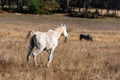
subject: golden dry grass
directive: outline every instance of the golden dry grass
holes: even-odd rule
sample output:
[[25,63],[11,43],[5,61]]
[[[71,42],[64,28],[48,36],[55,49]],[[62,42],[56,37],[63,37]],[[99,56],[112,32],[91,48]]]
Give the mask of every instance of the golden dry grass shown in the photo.
[[[120,19],[109,18],[103,19],[91,19],[71,18],[59,15],[54,15],[48,16],[44,15],[40,16],[32,15],[28,15],[4,14],[0,14],[0,38],[1,36],[0,43],[0,80],[120,80],[120,45]],[[28,43],[23,43],[23,40],[29,30],[40,31],[46,31],[49,29],[56,27],[60,22],[66,22],[69,31],[69,36],[68,40],[66,44],[63,44],[63,38],[62,36],[59,40],[59,44],[56,49],[54,53],[54,57],[52,62],[50,68],[45,68],[45,63],[47,59],[48,54],[44,51],[36,57],[39,64],[38,68],[34,69],[33,65],[32,56],[31,56],[28,69],[26,67],[25,63],[25,59],[27,51],[27,47]],[[81,33],[90,34],[93,36],[93,42],[81,41],[79,41],[79,36]]]

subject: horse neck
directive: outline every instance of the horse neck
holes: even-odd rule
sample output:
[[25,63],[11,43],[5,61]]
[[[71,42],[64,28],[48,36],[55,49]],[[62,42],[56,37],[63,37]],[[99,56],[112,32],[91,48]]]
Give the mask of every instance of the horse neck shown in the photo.
[[63,31],[62,32],[62,28],[57,28],[56,30],[57,34],[57,38],[59,38]]

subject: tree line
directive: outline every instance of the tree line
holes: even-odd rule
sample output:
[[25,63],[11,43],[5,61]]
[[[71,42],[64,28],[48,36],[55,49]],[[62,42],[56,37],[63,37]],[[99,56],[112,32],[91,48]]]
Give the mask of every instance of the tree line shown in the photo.
[[[117,15],[119,8],[120,10],[120,0],[0,0],[0,10],[4,10],[12,12],[28,13],[37,14],[45,14],[58,13],[62,13],[60,12],[68,14],[72,16],[77,16],[84,17],[93,16],[93,15],[95,16],[102,15],[103,9],[107,11],[106,12],[105,16],[117,16],[118,14]],[[110,9],[111,10],[114,12],[111,14],[109,14]],[[94,9],[95,9],[94,13],[90,11],[90,10]],[[78,11],[75,10],[78,9]]]

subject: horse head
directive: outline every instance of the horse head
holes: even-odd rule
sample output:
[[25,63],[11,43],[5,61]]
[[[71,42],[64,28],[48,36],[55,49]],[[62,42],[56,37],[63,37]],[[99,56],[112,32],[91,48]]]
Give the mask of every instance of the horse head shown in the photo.
[[63,34],[65,39],[64,42],[66,43],[68,36],[66,24],[61,24],[62,30],[62,34]]

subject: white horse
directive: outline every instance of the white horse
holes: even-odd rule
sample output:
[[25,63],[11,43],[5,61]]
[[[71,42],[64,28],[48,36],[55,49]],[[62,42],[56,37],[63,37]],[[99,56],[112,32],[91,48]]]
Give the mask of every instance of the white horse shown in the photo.
[[63,34],[65,38],[65,43],[68,36],[67,29],[66,30],[66,25],[65,24],[61,24],[60,26],[54,29],[51,29],[47,32],[37,32],[29,31],[26,37],[25,36],[25,40],[29,37],[31,33],[33,34],[32,39],[31,37],[30,42],[28,47],[28,51],[26,59],[26,63],[28,63],[29,58],[32,51],[35,46],[36,48],[37,49],[33,52],[33,56],[35,67],[37,67],[37,65],[38,65],[36,61],[36,55],[37,57],[38,53],[40,53],[44,50],[46,50],[47,51],[49,55],[48,56],[48,60],[46,64],[47,67],[49,67],[49,63],[50,64],[53,57],[53,53],[58,44],[58,40],[61,34]]

